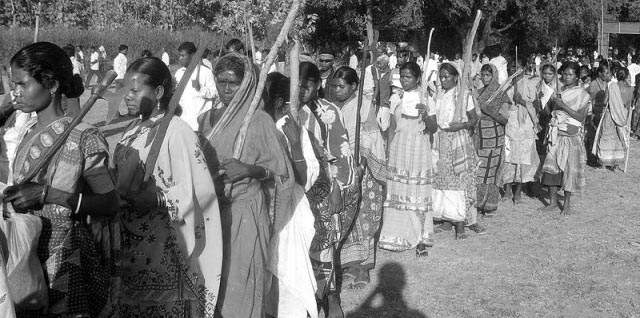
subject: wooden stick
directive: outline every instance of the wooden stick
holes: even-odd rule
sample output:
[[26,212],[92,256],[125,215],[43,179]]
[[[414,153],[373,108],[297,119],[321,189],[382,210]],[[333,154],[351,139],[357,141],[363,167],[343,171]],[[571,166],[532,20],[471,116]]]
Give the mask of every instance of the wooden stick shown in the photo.
[[41,1],[39,1],[37,6],[37,10],[35,23],[34,38],[34,43],[38,42],[39,30],[40,22],[40,18],[42,5]]
[[145,165],[145,173],[144,182],[148,181],[154,170],[160,151],[161,146],[168,129],[171,120],[178,106],[181,97],[186,87],[190,83],[190,79],[197,66],[200,65],[207,43],[202,43],[194,55],[190,63],[186,69],[170,101],[166,111],[161,121],[156,135],[151,146]]
[[298,117],[299,103],[300,82],[299,75],[299,58],[300,44],[299,39],[295,38],[293,47],[290,53],[290,109],[291,115],[295,118],[291,118],[297,122]]
[[68,137],[76,126],[79,124],[95,103],[104,93],[117,76],[116,72],[112,70],[109,70],[101,83],[93,88],[91,96],[85,103],[80,112],[71,122],[64,132],[46,152],[43,156],[43,159],[37,162],[35,168],[22,180],[21,184],[29,182],[40,172],[40,170],[46,167],[59,149],[64,145]]
[[627,138],[627,147],[625,155],[625,162],[623,172],[626,173],[627,171],[629,158],[630,154],[631,138],[630,132],[631,134],[631,123],[632,119],[633,107],[630,107],[629,110],[627,121],[627,126],[628,132],[625,134]]
[[266,63],[261,70],[258,84],[256,89],[256,93],[249,107],[249,109],[244,119],[237,138],[234,145],[233,154],[233,158],[239,159],[242,152],[250,121],[257,108],[262,97],[262,93],[264,89],[267,75],[270,67],[275,61],[279,49],[286,39],[299,10],[304,1],[305,0],[292,0],[292,5],[282,28],[267,57]]
[[510,86],[513,79],[523,73],[523,70],[519,70],[516,72],[507,78],[508,79],[501,85],[499,89],[494,92],[489,98],[486,103],[487,104],[491,103],[496,97]]
[[[467,38],[466,48],[463,52],[463,59],[464,67],[460,76],[460,80],[462,91],[457,101],[458,105],[457,104],[458,119],[461,119],[466,111],[466,102],[467,104],[469,90],[468,89],[468,76],[470,73],[471,69],[470,65],[474,41],[475,41],[475,36],[477,32],[482,15],[482,11],[478,10],[471,30]],[[475,107],[477,112],[480,112],[479,107],[476,103]]]
[[431,50],[432,36],[434,32],[435,28],[432,28],[430,31],[428,40],[427,53],[426,51],[424,70],[422,75],[420,93],[421,103],[427,106],[428,96],[428,80],[431,74],[427,74],[428,66],[429,66]]
[[356,119],[355,134],[354,138],[355,142],[354,151],[354,159],[357,166],[360,165],[360,140],[361,118],[361,111],[363,99],[363,94],[364,80],[366,69],[366,62],[367,52],[370,44],[367,38],[365,38],[365,44],[363,50],[361,66],[361,76],[359,85],[358,90],[358,99],[356,115]]

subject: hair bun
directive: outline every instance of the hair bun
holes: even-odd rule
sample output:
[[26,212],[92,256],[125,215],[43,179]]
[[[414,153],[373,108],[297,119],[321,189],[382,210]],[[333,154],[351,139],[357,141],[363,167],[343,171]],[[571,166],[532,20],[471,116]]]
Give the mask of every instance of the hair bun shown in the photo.
[[64,87],[62,93],[68,98],[75,98],[79,97],[83,94],[84,90],[84,86],[83,81],[80,75],[78,74],[74,74],[72,78],[67,87]]

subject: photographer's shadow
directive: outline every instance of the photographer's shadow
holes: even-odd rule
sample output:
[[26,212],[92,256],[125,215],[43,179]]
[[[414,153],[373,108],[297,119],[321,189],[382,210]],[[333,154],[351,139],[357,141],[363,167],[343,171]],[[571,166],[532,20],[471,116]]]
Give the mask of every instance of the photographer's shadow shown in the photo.
[[[394,262],[385,264],[380,270],[379,275],[379,283],[371,294],[366,299],[363,304],[353,311],[346,315],[347,318],[373,318],[377,317],[394,318],[428,318],[426,315],[416,310],[409,309],[403,297],[403,290],[406,284],[406,275],[404,270],[400,264]],[[378,296],[382,298],[381,302],[375,301]]]

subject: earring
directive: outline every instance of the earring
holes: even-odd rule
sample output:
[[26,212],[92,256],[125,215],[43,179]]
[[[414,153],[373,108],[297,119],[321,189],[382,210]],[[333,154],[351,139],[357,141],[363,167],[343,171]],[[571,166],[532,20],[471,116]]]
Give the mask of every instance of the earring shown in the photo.
[[55,95],[55,91],[51,91],[50,93],[52,97]]
[[157,109],[160,110],[161,109],[161,105],[159,99],[157,102]]

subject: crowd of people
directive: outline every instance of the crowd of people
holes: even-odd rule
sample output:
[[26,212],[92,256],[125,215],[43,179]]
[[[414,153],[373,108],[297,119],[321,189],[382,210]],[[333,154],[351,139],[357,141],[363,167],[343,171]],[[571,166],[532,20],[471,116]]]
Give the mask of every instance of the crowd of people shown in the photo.
[[[0,122],[3,126],[0,178],[5,185],[2,228],[6,238],[16,234],[4,223],[25,219],[39,226],[36,251],[39,266],[17,270],[12,262],[1,264],[0,276],[41,274],[48,297],[27,302],[15,290],[37,291],[38,284],[17,285],[4,279],[0,289],[16,299],[9,303],[19,317],[265,317],[317,317],[320,309],[330,318],[343,317],[339,294],[343,288],[363,289],[369,282],[379,248],[427,257],[439,233],[454,233],[457,240],[489,231],[479,221],[494,217],[500,204],[522,204],[523,192],[536,197],[548,189],[549,204],[539,209],[546,213],[574,214],[570,198],[584,188],[588,153],[597,163],[614,171],[624,165],[632,131],[638,135],[640,116],[630,116],[637,93],[638,56],[628,67],[622,62],[561,57],[548,60],[534,56],[511,65],[499,50],[471,58],[467,67],[459,55],[452,61],[405,50],[377,51],[360,61],[355,50],[348,50],[344,62],[331,48],[300,56],[299,73],[290,78],[277,67],[271,68],[256,110],[253,101],[258,91],[263,53],[249,58],[242,41],[233,39],[215,63],[200,59],[192,42],[184,42],[178,49],[180,68],[172,75],[167,60],[151,56],[150,52],[128,64],[126,45],[121,45],[113,67],[117,73],[116,86],[132,119],[112,153],[99,129],[75,119],[80,105],[71,106],[94,76],[101,77],[104,48],[90,48],[89,69],[85,78],[80,77],[83,56],[69,44],[63,48],[47,42],[31,43],[10,59],[12,90],[0,109]],[[174,90],[194,62],[197,66],[183,92]],[[169,104],[174,92],[180,94],[178,112]],[[1,255],[17,253],[2,243]],[[291,96],[292,81],[299,86],[299,95]],[[564,203],[560,204],[557,191],[563,190]]]

